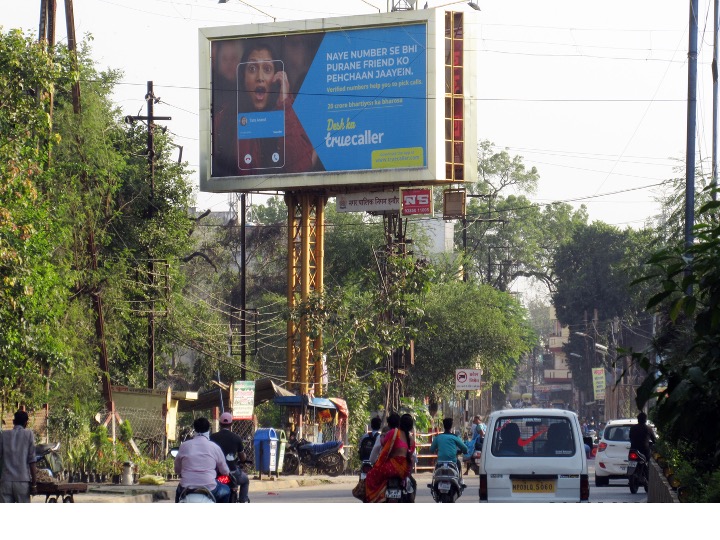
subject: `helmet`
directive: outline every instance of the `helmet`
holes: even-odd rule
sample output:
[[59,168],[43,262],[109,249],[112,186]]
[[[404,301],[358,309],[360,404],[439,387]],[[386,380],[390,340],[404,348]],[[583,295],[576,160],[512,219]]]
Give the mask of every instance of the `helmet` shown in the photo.
[[228,425],[232,424],[233,421],[232,414],[228,412],[225,412],[221,414],[219,421],[221,425]]

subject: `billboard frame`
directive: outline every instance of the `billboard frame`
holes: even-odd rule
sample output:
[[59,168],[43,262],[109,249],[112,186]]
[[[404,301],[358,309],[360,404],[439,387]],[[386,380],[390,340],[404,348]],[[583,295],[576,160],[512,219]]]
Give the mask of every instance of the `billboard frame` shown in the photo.
[[[445,74],[445,37],[446,13],[462,13],[466,18],[463,56],[465,67],[463,71],[463,140],[469,143],[477,143],[476,76],[476,46],[471,32],[466,32],[475,11],[456,10],[452,12],[437,8],[377,14],[258,24],[204,28],[199,29],[199,79],[200,191],[212,193],[305,190],[324,189],[329,195],[374,187],[446,185],[477,181],[477,149],[468,147],[464,158],[466,174],[462,181],[447,178],[445,155],[445,100],[447,96]],[[400,27],[412,24],[424,24],[426,29],[426,116],[427,120],[426,149],[427,167],[358,170],[215,177],[211,177],[212,143],[212,68],[211,48],[214,41],[355,30]]]

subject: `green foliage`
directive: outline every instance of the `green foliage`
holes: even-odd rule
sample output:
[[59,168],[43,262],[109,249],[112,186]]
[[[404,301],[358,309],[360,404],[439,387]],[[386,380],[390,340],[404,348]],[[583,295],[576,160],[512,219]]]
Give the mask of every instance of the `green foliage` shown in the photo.
[[124,421],[120,423],[118,427],[119,429],[119,433],[118,437],[121,442],[125,443],[129,443],[133,436],[133,430],[131,425],[128,420],[124,420]]
[[[720,469],[720,441],[716,435],[720,430],[720,411],[717,406],[720,401],[720,224],[709,216],[716,216],[720,203],[712,201],[702,206],[698,212],[699,222],[694,228],[695,242],[687,248],[669,248],[659,251],[650,258],[647,275],[660,280],[662,289],[649,300],[647,308],[658,313],[662,324],[651,355],[636,353],[633,358],[649,373],[637,393],[638,407],[654,403],[652,418],[668,443],[676,446],[693,466],[698,476],[708,482],[717,482],[716,474]],[[655,362],[656,355],[661,361]]]
[[415,341],[416,364],[410,375],[409,390],[415,396],[427,395],[435,398],[451,396],[454,391],[454,374],[456,369],[475,367],[482,368],[486,379],[502,385],[512,381],[521,355],[532,348],[537,339],[527,324],[525,310],[512,296],[485,285],[477,285],[470,282],[451,281],[447,283],[435,285],[426,296],[423,303],[424,313],[421,331]]

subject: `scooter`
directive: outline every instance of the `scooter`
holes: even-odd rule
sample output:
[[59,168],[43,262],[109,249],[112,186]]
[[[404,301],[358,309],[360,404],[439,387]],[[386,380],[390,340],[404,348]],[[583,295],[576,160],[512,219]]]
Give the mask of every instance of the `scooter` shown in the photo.
[[466,485],[460,481],[460,473],[456,462],[446,461],[438,462],[433,473],[432,483],[427,485],[431,491],[432,496],[435,502],[448,503],[454,503],[462,494]]
[[636,494],[640,486],[642,486],[647,494],[648,490],[649,476],[648,464],[643,453],[631,448],[628,454],[628,462],[627,473],[629,481],[629,489],[632,494]]
[[303,439],[298,439],[290,442],[286,450],[283,465],[283,471],[287,474],[299,474],[300,465],[309,469],[314,469],[321,473],[334,477],[339,475],[345,470],[346,458],[342,452],[343,442],[339,441],[330,441],[326,443],[310,443]]

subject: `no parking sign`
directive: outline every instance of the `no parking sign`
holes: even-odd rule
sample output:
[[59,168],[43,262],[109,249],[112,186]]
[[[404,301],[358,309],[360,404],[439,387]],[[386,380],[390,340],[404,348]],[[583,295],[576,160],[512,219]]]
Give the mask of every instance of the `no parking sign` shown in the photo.
[[481,380],[482,370],[478,369],[457,369],[455,375],[455,380],[456,390],[479,390],[481,387]]

